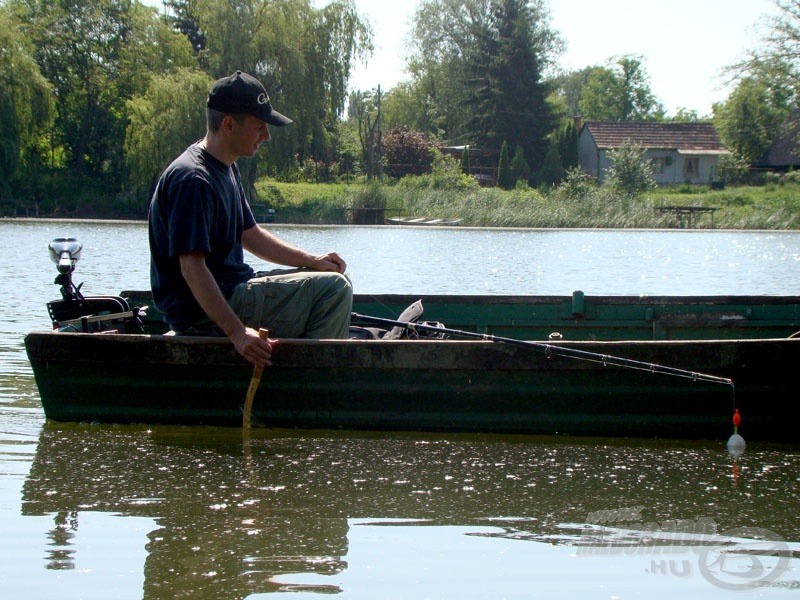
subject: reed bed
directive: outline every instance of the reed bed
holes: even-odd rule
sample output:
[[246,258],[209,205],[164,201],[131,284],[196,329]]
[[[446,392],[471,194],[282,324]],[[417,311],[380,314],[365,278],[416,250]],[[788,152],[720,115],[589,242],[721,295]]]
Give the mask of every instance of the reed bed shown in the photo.
[[462,226],[488,227],[559,228],[676,228],[684,225],[674,215],[658,210],[665,206],[694,206],[715,208],[713,215],[699,215],[692,224],[697,228],[787,230],[800,229],[800,184],[730,187],[720,190],[711,190],[706,187],[657,188],[638,197],[625,197],[601,186],[575,190],[564,186],[543,191],[524,187],[508,191],[490,187],[481,187],[467,178],[458,177],[446,182],[432,181],[423,177],[406,178],[395,183],[308,184],[260,183],[257,187],[260,200],[276,210],[276,221],[282,223],[328,224],[353,223],[357,209],[386,209],[386,216],[401,215],[434,218],[458,218]]

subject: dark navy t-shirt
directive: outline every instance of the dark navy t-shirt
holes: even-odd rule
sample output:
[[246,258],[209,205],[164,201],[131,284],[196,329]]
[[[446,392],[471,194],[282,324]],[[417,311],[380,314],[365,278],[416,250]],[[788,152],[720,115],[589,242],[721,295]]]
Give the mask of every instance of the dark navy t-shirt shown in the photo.
[[149,213],[149,235],[151,254],[151,285],[155,304],[165,315],[165,319],[173,329],[181,330],[206,317],[181,274],[179,256],[196,251],[204,253],[208,267],[224,295],[228,298],[235,286],[250,279],[255,272],[243,261],[242,232],[257,224],[246,199],[236,163],[229,167],[195,144],[186,149],[162,174],[151,201]]

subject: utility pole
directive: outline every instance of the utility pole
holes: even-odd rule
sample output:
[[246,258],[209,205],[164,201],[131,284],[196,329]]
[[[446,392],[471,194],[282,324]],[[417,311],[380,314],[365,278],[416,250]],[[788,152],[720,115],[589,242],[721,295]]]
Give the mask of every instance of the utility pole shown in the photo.
[[382,182],[383,177],[382,154],[382,119],[381,96],[381,88],[378,84],[377,97],[377,149],[378,171],[378,180]]

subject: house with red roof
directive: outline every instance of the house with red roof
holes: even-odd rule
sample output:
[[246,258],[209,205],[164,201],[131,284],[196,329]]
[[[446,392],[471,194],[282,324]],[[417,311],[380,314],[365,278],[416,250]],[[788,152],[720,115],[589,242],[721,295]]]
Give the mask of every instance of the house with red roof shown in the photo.
[[582,169],[602,182],[606,171],[612,164],[608,153],[628,143],[642,146],[651,162],[656,182],[660,185],[671,185],[687,183],[700,184],[710,184],[718,180],[719,158],[729,153],[720,139],[713,124],[707,123],[646,122],[632,121],[586,121],[578,126],[579,163]]

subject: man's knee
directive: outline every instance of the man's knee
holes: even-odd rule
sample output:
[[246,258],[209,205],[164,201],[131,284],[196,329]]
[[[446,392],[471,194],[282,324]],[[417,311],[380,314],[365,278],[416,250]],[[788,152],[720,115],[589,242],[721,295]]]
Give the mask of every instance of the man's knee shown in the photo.
[[335,295],[340,296],[344,299],[351,299],[353,294],[352,284],[349,278],[345,275],[337,273],[332,273],[328,272],[320,275],[327,281],[326,287],[334,293]]

